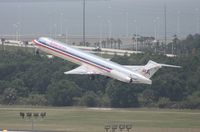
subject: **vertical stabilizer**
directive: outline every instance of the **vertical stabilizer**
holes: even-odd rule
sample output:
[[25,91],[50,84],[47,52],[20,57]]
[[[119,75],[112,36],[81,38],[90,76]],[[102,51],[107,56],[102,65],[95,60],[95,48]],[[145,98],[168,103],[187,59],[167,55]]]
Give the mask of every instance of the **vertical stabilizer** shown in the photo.
[[157,63],[151,60],[149,60],[149,61],[141,70],[142,75],[148,78],[151,78],[160,68],[165,67],[180,68],[180,66],[171,65],[165,64],[163,64]]
[[142,75],[148,78],[151,78],[156,72],[157,71],[163,66],[161,65],[160,64],[150,60],[141,70]]

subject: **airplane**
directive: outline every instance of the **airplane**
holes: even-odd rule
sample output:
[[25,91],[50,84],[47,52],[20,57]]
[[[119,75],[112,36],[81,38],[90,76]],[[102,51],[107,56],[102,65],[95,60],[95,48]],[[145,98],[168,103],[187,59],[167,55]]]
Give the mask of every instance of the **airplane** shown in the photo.
[[180,66],[169,65],[165,64],[160,64],[155,62],[151,60],[145,65],[143,66],[133,66],[121,65],[117,63],[111,61],[87,52],[85,52],[79,49],[74,48],[62,42],[57,41],[47,37],[41,37],[32,41],[35,43],[36,47],[44,52],[48,53],[53,55],[64,59],[77,64],[80,65],[80,66],[72,70],[63,73],[65,74],[92,75],[101,75],[109,77],[126,83],[131,83],[148,84],[152,84],[152,80],[149,79],[155,74],[156,70],[157,71],[162,67],[167,67],[180,68]]

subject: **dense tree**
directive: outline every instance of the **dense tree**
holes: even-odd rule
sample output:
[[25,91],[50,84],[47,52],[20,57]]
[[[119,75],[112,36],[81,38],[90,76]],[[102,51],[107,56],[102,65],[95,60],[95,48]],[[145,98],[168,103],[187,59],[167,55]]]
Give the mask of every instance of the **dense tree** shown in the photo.
[[10,104],[15,104],[16,101],[18,97],[17,94],[17,90],[14,88],[9,88],[11,87],[5,89],[3,94],[2,101],[3,104],[7,104],[12,105]]
[[111,81],[107,84],[107,88],[106,91],[109,97],[111,102],[111,106],[114,107],[137,107],[139,104],[136,94],[132,88],[127,85],[124,85],[124,83],[116,82],[112,80],[113,81]]
[[81,104],[89,107],[94,107],[98,105],[99,103],[98,104],[99,100],[98,97],[94,92],[90,91],[87,92],[83,95],[81,100]]
[[56,106],[69,106],[73,105],[73,102],[75,97],[80,96],[80,90],[78,86],[73,82],[72,82],[65,80],[60,80],[59,82],[55,82],[50,85],[49,86],[47,92],[47,98],[50,104]]
[[[28,50],[19,50],[6,48],[5,52],[0,52],[0,104],[18,104],[41,105],[68,106],[81,104],[86,106],[127,107],[136,107],[140,106],[145,107],[180,108],[200,108],[200,54],[200,35],[196,34],[197,35],[190,35],[184,40],[178,40],[174,43],[175,51],[174,53],[178,53],[178,57],[170,58],[160,54],[156,54],[152,52],[147,52],[143,54],[133,54],[130,56],[113,56],[112,61],[125,65],[145,65],[150,59],[162,63],[173,64],[183,66],[179,69],[174,68],[163,68],[152,77],[153,84],[151,86],[139,84],[127,84],[99,75],[95,76],[95,80],[91,81],[89,76],[85,75],[80,76],[76,75],[63,75],[64,72],[77,67],[78,66],[62,59],[57,58],[49,59],[44,54],[36,55]],[[111,43],[109,38],[107,42]]]
[[139,96],[139,98],[138,98],[141,105],[142,106],[149,106],[153,105],[153,103],[157,100],[156,93],[154,90],[148,88],[144,90]]

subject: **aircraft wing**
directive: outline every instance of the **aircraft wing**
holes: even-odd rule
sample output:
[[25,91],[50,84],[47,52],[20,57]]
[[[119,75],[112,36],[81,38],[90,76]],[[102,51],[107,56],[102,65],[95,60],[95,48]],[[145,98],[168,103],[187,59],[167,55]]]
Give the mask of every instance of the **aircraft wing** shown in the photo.
[[66,74],[101,74],[101,72],[95,69],[88,66],[83,65],[81,66],[80,66],[72,70],[65,72],[63,73]]

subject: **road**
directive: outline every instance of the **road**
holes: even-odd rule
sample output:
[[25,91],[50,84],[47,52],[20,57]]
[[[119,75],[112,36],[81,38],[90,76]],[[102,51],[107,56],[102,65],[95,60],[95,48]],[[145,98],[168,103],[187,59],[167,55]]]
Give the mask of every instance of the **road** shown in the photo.
[[[134,53],[135,54],[143,53],[141,51],[137,51],[125,50],[114,49],[102,48],[89,47],[81,46],[72,46],[72,47],[80,49],[91,53],[98,54],[116,55],[122,56],[126,55],[129,56]],[[13,46],[25,48],[25,47],[28,48],[35,48],[34,44],[30,42],[27,42],[30,44],[26,44],[26,45],[19,41],[8,40],[4,45],[9,46]]]

